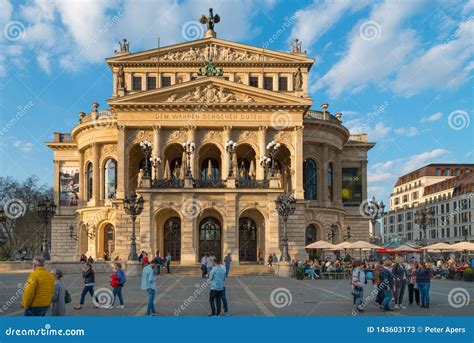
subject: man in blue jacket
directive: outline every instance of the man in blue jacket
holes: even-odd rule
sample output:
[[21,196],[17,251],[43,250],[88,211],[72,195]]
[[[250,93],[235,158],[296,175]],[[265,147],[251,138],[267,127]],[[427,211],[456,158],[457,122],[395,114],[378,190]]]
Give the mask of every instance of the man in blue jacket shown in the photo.
[[380,304],[380,309],[387,311],[394,311],[389,306],[391,300],[393,295],[392,293],[393,285],[393,275],[391,269],[392,264],[390,260],[385,260],[384,267],[380,275],[381,283],[379,287],[379,291],[383,293],[384,297],[381,306]]
[[213,267],[209,275],[209,280],[211,283],[210,297],[209,300],[211,308],[211,316],[219,316],[221,312],[222,293],[224,288],[225,272],[224,268],[220,268],[220,264],[221,262],[219,258],[215,258],[213,261]]

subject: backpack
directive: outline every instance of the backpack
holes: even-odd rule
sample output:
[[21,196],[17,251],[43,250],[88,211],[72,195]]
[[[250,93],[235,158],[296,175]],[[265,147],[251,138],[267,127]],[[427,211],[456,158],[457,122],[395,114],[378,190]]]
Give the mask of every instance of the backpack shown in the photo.
[[369,280],[373,280],[374,276],[373,272],[371,271],[367,271],[366,275],[366,279]]
[[64,300],[66,304],[69,303],[73,302],[72,301],[72,299],[71,295],[68,290],[65,290],[65,300]]

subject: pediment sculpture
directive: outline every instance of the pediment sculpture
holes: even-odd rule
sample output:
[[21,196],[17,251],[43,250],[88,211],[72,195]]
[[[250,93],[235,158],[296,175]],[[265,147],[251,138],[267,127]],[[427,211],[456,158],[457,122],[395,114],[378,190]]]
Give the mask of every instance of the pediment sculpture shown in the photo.
[[231,92],[225,91],[221,85],[218,89],[215,85],[207,85],[206,87],[196,86],[195,90],[188,93],[180,97],[177,93],[172,94],[167,98],[166,102],[211,102],[222,103],[245,102],[256,102],[253,98],[245,94],[238,96]]

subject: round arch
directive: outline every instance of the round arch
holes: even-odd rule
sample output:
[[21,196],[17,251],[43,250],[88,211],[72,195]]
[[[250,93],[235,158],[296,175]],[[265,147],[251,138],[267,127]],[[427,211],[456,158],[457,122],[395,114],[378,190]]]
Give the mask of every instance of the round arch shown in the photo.
[[166,208],[161,208],[156,211],[154,215],[155,235],[154,243],[151,248],[154,249],[153,254],[165,256],[169,251],[174,261],[181,261],[181,247],[182,217],[177,209],[173,207],[168,207]]
[[197,168],[198,174],[195,176],[202,180],[217,180],[221,179],[222,175],[222,158],[225,156],[218,144],[212,143],[205,143],[198,149]]
[[256,151],[253,146],[249,143],[240,143],[237,147],[235,152],[236,160],[236,164],[235,168],[237,177],[240,179],[246,180],[255,179],[256,175],[257,165],[257,155]]
[[105,252],[108,251],[110,258],[115,250],[116,233],[115,226],[109,221],[102,221],[98,226],[96,234],[96,258],[103,258]]
[[240,212],[237,233],[238,236],[239,262],[259,262],[264,261],[265,257],[266,218],[262,212],[255,208],[248,208]]
[[216,208],[206,208],[201,212],[196,221],[197,225],[197,229],[195,235],[195,241],[197,244],[196,251],[198,251],[199,260],[204,254],[213,254],[220,259],[223,255],[222,249],[223,243],[222,235],[224,231],[224,223],[223,219],[224,217]]

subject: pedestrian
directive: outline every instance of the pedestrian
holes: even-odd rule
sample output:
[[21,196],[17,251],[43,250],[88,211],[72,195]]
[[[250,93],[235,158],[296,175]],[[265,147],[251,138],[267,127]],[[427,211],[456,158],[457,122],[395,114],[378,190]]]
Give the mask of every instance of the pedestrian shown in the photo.
[[352,272],[352,294],[354,298],[354,307],[357,312],[363,312],[364,310],[362,305],[363,297],[363,286],[364,288],[366,278],[365,277],[364,266],[364,262],[360,260],[356,262],[356,266]]
[[87,256],[85,254],[81,254],[80,258],[80,262],[83,263],[87,262]]
[[25,311],[24,316],[45,316],[51,303],[51,300],[54,293],[55,285],[55,280],[52,274],[44,268],[45,260],[43,256],[36,256],[33,260],[33,270],[29,275],[24,287],[22,298],[22,306]]
[[206,265],[207,275],[209,276],[210,273],[213,267],[213,258],[211,254],[211,256],[207,255],[206,258]]
[[172,258],[171,254],[169,253],[171,252],[168,252],[165,259],[166,263],[167,272],[168,274],[172,273],[170,271],[170,265]]
[[110,255],[108,251],[109,250],[105,250],[103,256],[104,261],[110,261]]
[[159,251],[157,251],[157,254],[152,261],[156,262],[152,265],[154,265],[156,266],[155,273],[156,275],[160,275],[161,271],[161,268],[162,260],[159,254]]
[[410,269],[408,272],[408,289],[409,301],[409,305],[413,305],[413,300],[415,300],[416,304],[420,306],[420,294],[417,283],[416,282],[416,278],[418,267],[418,263],[415,262],[410,265]]
[[225,279],[227,276],[227,269],[225,264],[221,264],[221,268],[223,269],[225,273],[224,280],[224,284],[222,294],[222,300],[224,312],[224,316],[229,316],[228,302],[227,301],[226,294]]
[[120,262],[116,262],[114,266],[115,270],[111,277],[112,278],[111,285],[113,289],[113,298],[112,303],[104,306],[104,308],[113,308],[117,295],[121,304],[116,307],[118,309],[124,309],[124,301],[123,297],[122,290],[126,281],[126,276],[123,270]]
[[267,265],[270,267],[272,267],[272,263],[273,259],[272,255],[270,254],[267,260]]
[[226,272],[226,277],[228,277],[229,273],[232,260],[230,253],[228,253],[224,259]]
[[207,255],[205,255],[203,254],[201,261],[201,266],[202,278],[205,278],[207,274]]
[[272,258],[272,264],[278,263],[278,258],[275,253],[273,253]]
[[225,276],[225,272],[223,268],[216,268],[220,265],[220,261],[217,257],[213,261],[213,267],[209,274],[209,280],[211,283],[211,287],[209,300],[211,309],[211,314],[208,316],[219,316],[221,312],[222,290],[223,292]]
[[382,284],[381,278],[381,274],[384,268],[383,265],[383,261],[379,261],[379,263],[375,266],[373,274],[373,283],[376,287],[377,291],[376,301],[379,305],[379,307],[382,303],[384,298],[384,292],[381,288],[381,282]]
[[65,303],[66,305],[66,290],[62,282],[63,274],[61,270],[57,269],[52,272],[52,274],[55,279],[55,283],[53,296],[52,296],[49,315],[52,316],[65,316],[66,308]]
[[390,260],[386,260],[384,263],[384,267],[381,273],[380,277],[381,283],[378,289],[383,292],[384,297],[382,302],[379,308],[385,311],[393,311],[389,305],[392,298],[393,280],[393,276],[391,270],[392,265]]
[[143,268],[141,284],[141,289],[147,291],[147,309],[146,316],[155,316],[158,314],[155,310],[154,304],[154,300],[156,292],[156,281],[158,277],[157,275],[154,275],[153,269],[156,265],[156,259],[153,259],[150,264],[147,265]]
[[395,302],[394,309],[403,309],[407,308],[403,305],[403,299],[405,291],[407,284],[407,271],[404,265],[403,259],[397,258],[395,264],[393,268],[394,286],[394,298]]
[[94,258],[93,260],[92,256],[89,256],[87,260],[88,263],[92,265],[94,262]]
[[425,262],[421,261],[419,265],[419,269],[417,271],[416,276],[416,280],[420,294],[421,302],[421,308],[429,308],[430,300],[429,292],[430,288],[431,274],[431,269],[429,269]]
[[76,305],[75,308],[77,310],[82,309],[84,302],[86,293],[90,293],[91,297],[93,297],[94,304],[94,308],[98,308],[99,307],[98,303],[99,303],[97,298],[95,297],[94,292],[95,277],[95,273],[92,267],[92,265],[88,260],[84,265],[82,271],[82,276],[84,280],[84,287],[81,294],[80,300],[80,304]]

